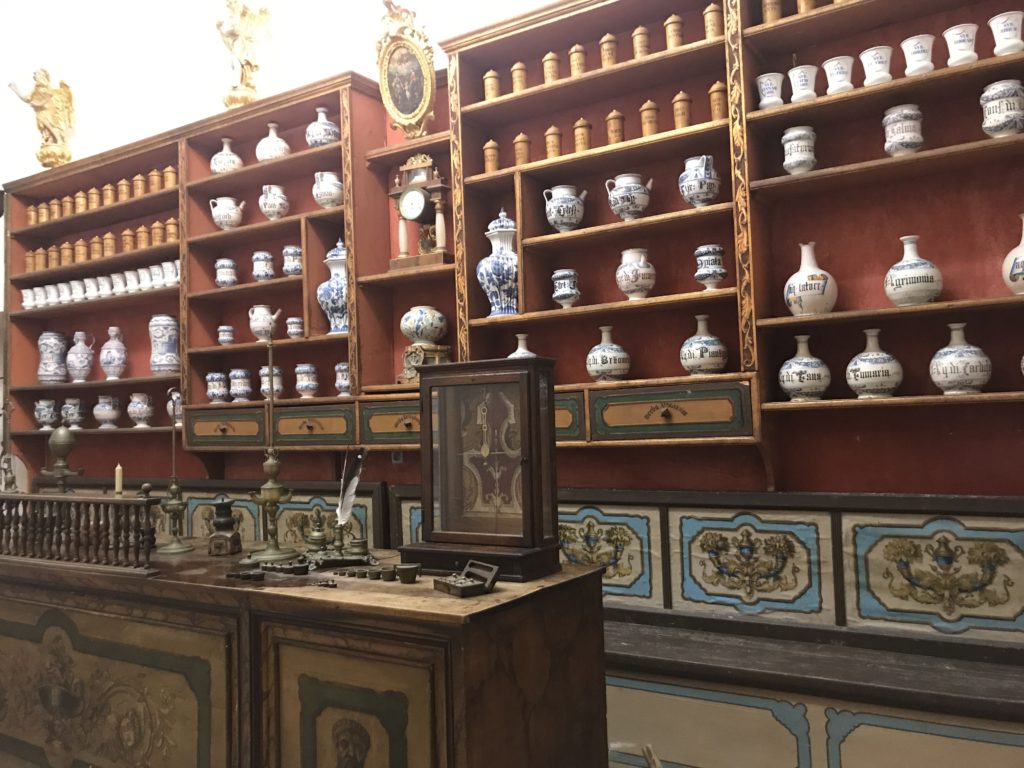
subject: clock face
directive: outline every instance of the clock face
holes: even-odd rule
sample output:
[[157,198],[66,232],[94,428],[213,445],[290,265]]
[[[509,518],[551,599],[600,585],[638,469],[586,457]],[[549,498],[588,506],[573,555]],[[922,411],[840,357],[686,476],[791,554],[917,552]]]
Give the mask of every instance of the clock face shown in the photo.
[[419,221],[423,216],[427,206],[428,198],[427,194],[423,190],[417,189],[411,189],[404,192],[399,201],[399,213],[405,220],[412,221]]

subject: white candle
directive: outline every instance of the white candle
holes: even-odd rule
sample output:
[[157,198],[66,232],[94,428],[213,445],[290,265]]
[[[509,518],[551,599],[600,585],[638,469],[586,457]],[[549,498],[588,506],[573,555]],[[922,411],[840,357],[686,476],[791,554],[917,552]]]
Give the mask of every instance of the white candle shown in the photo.
[[118,463],[115,468],[114,481],[114,490],[115,494],[121,494],[123,490],[123,467]]

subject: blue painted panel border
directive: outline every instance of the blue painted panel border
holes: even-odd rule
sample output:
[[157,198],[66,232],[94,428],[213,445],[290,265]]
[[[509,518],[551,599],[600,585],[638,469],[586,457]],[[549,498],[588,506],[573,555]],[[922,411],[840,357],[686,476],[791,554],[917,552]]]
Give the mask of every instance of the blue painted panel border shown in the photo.
[[[641,572],[629,585],[603,584],[603,593],[608,595],[642,597],[640,598],[652,598],[652,578],[650,517],[638,514],[609,514],[596,507],[585,506],[580,508],[574,513],[559,513],[559,523],[581,523],[586,517],[593,517],[603,524],[610,525],[621,525],[628,528],[641,542]],[[653,508],[652,513],[657,514],[657,510]]]

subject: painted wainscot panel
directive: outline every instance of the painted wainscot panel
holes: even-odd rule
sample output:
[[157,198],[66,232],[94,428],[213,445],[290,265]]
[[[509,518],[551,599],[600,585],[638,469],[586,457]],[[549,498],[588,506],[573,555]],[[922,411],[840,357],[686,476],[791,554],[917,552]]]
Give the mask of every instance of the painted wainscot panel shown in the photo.
[[608,721],[611,768],[648,766],[647,756],[657,757],[664,768],[845,768],[952,768],[956,766],[984,766],[988,768],[1020,768],[1024,763],[1024,725],[868,706],[845,701],[677,679],[610,674],[607,678]]
[[1024,522],[1016,520],[965,517],[960,519],[894,515],[868,517],[848,516],[843,521],[848,623],[854,625],[888,626],[949,636],[982,636],[1019,642],[1024,635]]
[[821,513],[696,509],[669,509],[673,609],[683,612],[737,616],[757,616],[784,615],[795,621],[826,624],[834,623],[830,523],[828,515]]
[[660,511],[658,507],[604,505],[559,505],[559,522],[558,529],[563,562],[585,565],[605,566],[603,585],[604,599],[607,604],[629,604],[659,608],[664,606],[661,558]]

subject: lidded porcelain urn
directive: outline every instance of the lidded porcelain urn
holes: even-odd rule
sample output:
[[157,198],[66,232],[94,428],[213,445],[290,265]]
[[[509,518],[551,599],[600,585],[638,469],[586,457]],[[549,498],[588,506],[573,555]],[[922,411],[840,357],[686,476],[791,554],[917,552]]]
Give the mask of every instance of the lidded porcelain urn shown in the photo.
[[965,323],[949,323],[950,335],[949,344],[936,352],[931,361],[929,371],[933,383],[946,395],[978,394],[991,378],[992,368],[991,360],[980,348],[969,343],[965,337]]
[[849,386],[859,399],[875,399],[891,397],[902,382],[903,376],[902,365],[890,354],[881,349],[879,343],[880,329],[865,329],[864,333],[866,338],[866,345],[864,351],[853,357],[848,364],[846,371],[846,379]]
[[812,355],[809,349],[809,335],[797,335],[795,338],[797,345],[796,355],[784,362],[779,371],[778,380],[781,388],[792,402],[819,401],[831,382],[830,370],[822,360]]
[[330,325],[329,334],[340,334],[349,332],[348,289],[348,272],[347,261],[348,253],[342,238],[339,238],[335,247],[328,252],[324,261],[331,273],[329,279],[318,286],[316,293],[316,298]]
[[940,271],[934,264],[919,255],[917,246],[919,238],[916,234],[899,238],[903,245],[903,258],[891,267],[886,274],[883,285],[887,297],[897,306],[910,306],[928,303],[935,299],[942,291],[943,279]]
[[784,300],[791,313],[796,316],[823,314],[831,312],[837,300],[838,290],[836,282],[832,275],[817,265],[815,254],[815,242],[800,244],[801,254],[800,268],[787,281],[784,287]]
[[488,299],[491,309],[489,317],[518,314],[518,259],[513,247],[516,231],[516,225],[502,207],[497,218],[490,223],[485,234],[491,244],[492,252],[478,263],[476,270],[477,279]]

